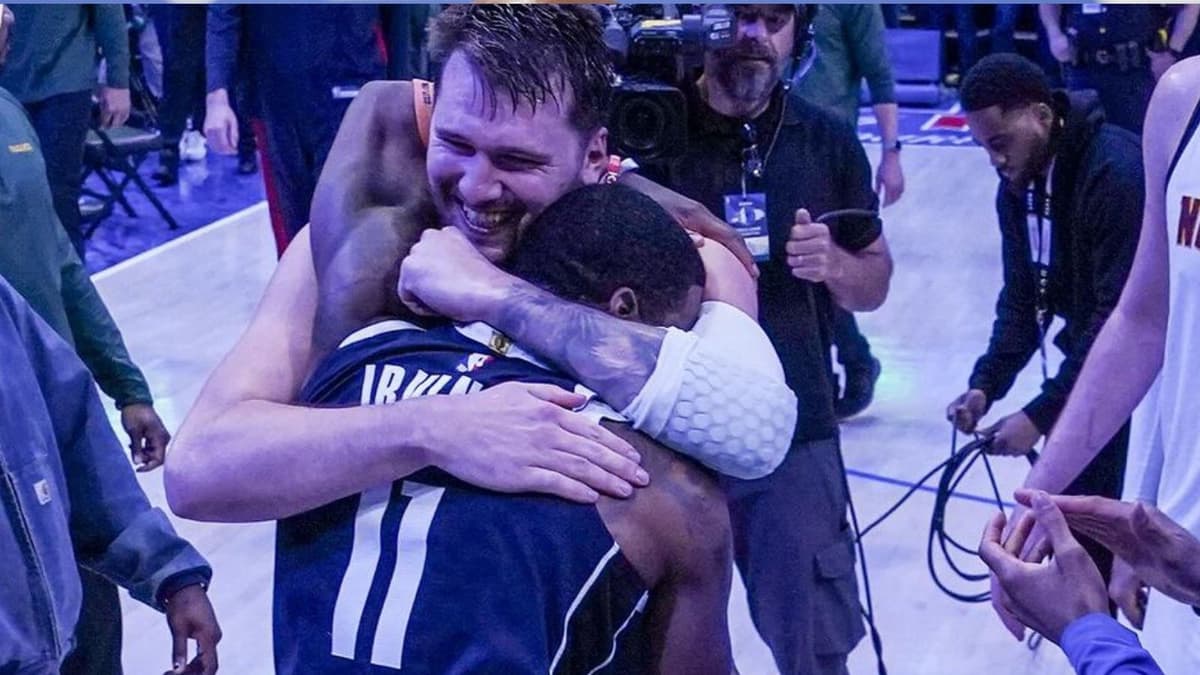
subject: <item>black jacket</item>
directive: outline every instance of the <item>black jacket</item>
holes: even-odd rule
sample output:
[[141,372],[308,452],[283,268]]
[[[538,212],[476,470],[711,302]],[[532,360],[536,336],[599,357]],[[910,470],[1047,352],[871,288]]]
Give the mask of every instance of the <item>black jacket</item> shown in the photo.
[[[1055,136],[1055,163],[1050,178],[1050,205],[1053,228],[1049,278],[1047,326],[1054,315],[1062,318],[1066,324],[1053,340],[1065,357],[1056,375],[1044,383],[1040,394],[1023,409],[1043,435],[1049,432],[1062,409],[1093,342],[1119,298],[1132,263],[1140,231],[1144,193],[1142,160],[1138,136],[1104,122],[1104,116],[1094,92],[1055,92],[1055,104],[1066,123]],[[969,387],[984,390],[990,403],[1003,398],[1039,346],[1039,330],[1036,318],[1036,273],[1031,254],[1024,197],[1011,192],[1008,181],[1002,179],[996,203],[1003,244],[1004,283],[996,307],[996,316],[987,352],[976,362]]]

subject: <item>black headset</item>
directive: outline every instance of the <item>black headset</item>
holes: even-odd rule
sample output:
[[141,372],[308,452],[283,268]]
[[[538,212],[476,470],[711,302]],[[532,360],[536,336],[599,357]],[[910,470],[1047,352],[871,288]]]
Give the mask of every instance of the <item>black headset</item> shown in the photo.
[[790,65],[785,71],[782,78],[785,88],[789,88],[805,76],[818,56],[814,38],[814,21],[819,8],[819,4],[794,4],[794,33],[793,51]]

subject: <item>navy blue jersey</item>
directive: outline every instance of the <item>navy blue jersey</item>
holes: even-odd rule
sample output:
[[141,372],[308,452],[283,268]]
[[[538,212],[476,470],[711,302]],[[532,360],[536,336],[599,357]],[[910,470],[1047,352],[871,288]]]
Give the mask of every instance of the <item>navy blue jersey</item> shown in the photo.
[[[278,522],[274,602],[274,635],[277,672],[286,674],[469,673],[521,674],[638,672],[646,652],[642,617],[648,590],[607,530],[596,508],[541,495],[502,495],[465,484],[438,469],[426,469],[403,479]],[[305,403],[332,406],[387,404],[419,396],[468,393],[510,381],[551,383],[572,390],[576,384],[565,376],[517,356],[504,339],[479,323],[464,329],[446,325],[424,330],[396,320],[362,330],[322,363],[301,394]],[[483,343],[465,335],[484,330]]]

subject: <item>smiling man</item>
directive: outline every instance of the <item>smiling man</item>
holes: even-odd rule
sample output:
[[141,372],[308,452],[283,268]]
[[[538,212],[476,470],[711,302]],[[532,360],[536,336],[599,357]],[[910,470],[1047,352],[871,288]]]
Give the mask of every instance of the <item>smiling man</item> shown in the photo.
[[[1043,344],[1052,319],[1060,316],[1066,323],[1053,340],[1066,357],[1055,376],[1046,376],[1041,393],[1021,409],[1002,418],[981,432],[993,438],[993,449],[997,454],[1024,455],[1052,428],[1064,406],[1092,344],[1116,304],[1129,273],[1137,243],[1143,203],[1143,173],[1138,137],[1107,122],[1093,92],[1052,92],[1040,68],[1021,56],[999,54],[983,58],[964,78],[961,98],[974,139],[986,150],[1001,179],[996,202],[1002,242],[1004,278],[988,350],[975,364],[967,391],[948,405],[947,416],[962,432],[972,432],[994,402],[1006,396],[1019,373]],[[1071,494],[1119,496],[1128,442],[1127,423],[1066,491]],[[1112,556],[1101,547],[1084,542],[1107,577]]]

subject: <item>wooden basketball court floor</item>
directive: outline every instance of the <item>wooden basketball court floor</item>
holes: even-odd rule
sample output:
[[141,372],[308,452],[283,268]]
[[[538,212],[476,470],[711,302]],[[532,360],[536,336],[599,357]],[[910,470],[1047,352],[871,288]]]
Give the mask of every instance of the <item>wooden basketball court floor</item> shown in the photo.
[[[1000,278],[1000,245],[993,207],[996,178],[981,149],[907,146],[903,154],[908,189],[900,202],[884,211],[885,229],[896,262],[889,301],[878,311],[859,318],[884,368],[875,403],[866,414],[845,424],[842,438],[851,491],[861,522],[871,521],[903,494],[906,486],[947,456],[951,432],[942,415],[946,403],[963,390],[972,364],[986,344]],[[211,369],[241,333],[276,262],[264,203],[97,274],[96,283],[123,331],[130,350],[149,378],[161,414],[170,429],[176,429]],[[954,675],[985,672],[1058,674],[1071,672],[1061,654],[1048,642],[1034,652],[1005,633],[988,605],[965,605],[938,593],[926,570],[925,551],[933,494],[921,491],[864,541],[874,603],[889,672],[895,675]],[[240,675],[272,673],[270,610],[273,551],[273,524],[223,525],[175,520],[176,527],[210,559],[216,573],[210,591],[225,635],[219,649],[222,672]],[[169,670],[170,640],[164,617],[124,596],[124,664],[131,675]],[[775,667],[752,627],[736,582],[730,621],[738,667],[743,675],[775,675]],[[994,508],[982,500],[954,499],[949,506],[948,529],[964,542],[974,544]],[[995,405],[993,416],[1006,414],[1026,403],[1040,385],[1032,363],[1008,399]],[[995,460],[1001,492],[1008,499],[1027,468],[1025,460]],[[874,674],[876,665],[869,639],[864,639],[850,658],[851,673]],[[166,509],[161,471],[138,476],[152,502]],[[984,498],[991,492],[981,469],[964,481],[961,491]],[[979,561],[966,561],[970,570],[983,570]]]

